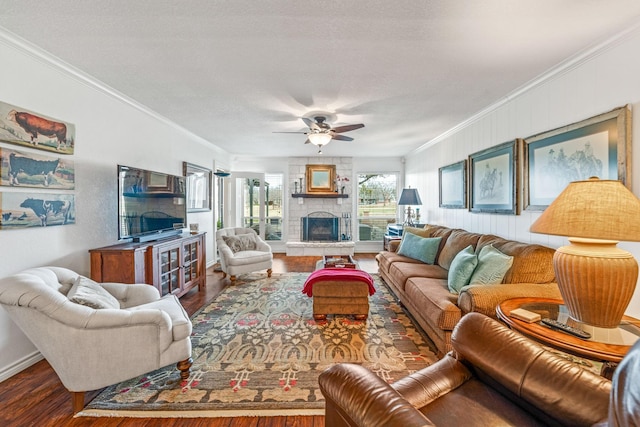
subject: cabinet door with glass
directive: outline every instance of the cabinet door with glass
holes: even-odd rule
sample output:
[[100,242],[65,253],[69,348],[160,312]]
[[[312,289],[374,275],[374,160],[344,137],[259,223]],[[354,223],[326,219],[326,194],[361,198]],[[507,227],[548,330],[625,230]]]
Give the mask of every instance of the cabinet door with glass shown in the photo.
[[200,270],[199,261],[201,258],[199,255],[201,245],[199,240],[195,240],[183,245],[183,287],[186,288],[190,287],[194,282],[200,278]]
[[158,255],[159,281],[159,289],[162,296],[170,293],[178,293],[182,290],[181,282],[182,277],[180,273],[181,269],[181,244],[170,246],[159,248]]

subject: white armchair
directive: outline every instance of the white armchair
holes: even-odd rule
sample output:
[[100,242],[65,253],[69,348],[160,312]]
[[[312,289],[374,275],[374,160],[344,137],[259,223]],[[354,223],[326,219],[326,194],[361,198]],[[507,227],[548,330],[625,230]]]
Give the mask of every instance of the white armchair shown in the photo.
[[224,274],[223,279],[228,274],[232,283],[235,283],[237,275],[250,272],[267,269],[267,276],[271,278],[273,257],[271,247],[259,237],[253,229],[249,228],[224,228],[216,231],[216,240],[218,251],[220,258],[221,269]]
[[[96,390],[154,370],[176,362],[182,379],[188,378],[191,365],[191,321],[177,298],[173,295],[159,296],[159,292],[152,286],[145,284],[125,284],[109,283],[97,284],[68,269],[57,267],[41,267],[27,270],[0,280],[0,303],[50,364],[66,388],[71,392],[74,414],[84,407],[84,391]],[[114,303],[116,308],[94,308],[71,301],[78,295],[76,282],[91,286],[89,292],[83,296],[90,295],[92,286],[108,303]]]

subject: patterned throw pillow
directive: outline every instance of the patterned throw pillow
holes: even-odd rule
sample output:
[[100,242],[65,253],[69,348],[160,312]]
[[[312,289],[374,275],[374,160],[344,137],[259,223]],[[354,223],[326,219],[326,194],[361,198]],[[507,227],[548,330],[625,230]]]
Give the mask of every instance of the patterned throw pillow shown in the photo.
[[434,264],[435,260],[441,240],[441,237],[433,238],[425,238],[408,232],[403,238],[397,253],[404,256],[419,260],[427,264]]
[[241,234],[233,236],[224,236],[222,237],[226,244],[229,246],[233,253],[236,253],[241,251],[252,250],[256,250],[256,243],[255,234],[250,233],[246,234]]
[[451,293],[458,294],[463,286],[468,285],[478,263],[478,259],[471,244],[457,254],[452,261],[448,274],[448,288]]
[[500,284],[513,263],[513,257],[504,254],[490,244],[481,249],[478,255],[478,264],[470,280],[469,284]]
[[74,303],[87,306],[96,309],[119,309],[120,307],[119,301],[107,291],[98,283],[84,276],[78,276],[74,284],[69,291],[67,295],[68,299]]

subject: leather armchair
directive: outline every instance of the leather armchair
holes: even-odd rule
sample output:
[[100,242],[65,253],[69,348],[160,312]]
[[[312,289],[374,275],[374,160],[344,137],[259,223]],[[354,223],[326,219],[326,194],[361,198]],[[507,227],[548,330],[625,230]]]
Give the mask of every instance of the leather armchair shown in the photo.
[[452,337],[453,351],[446,354],[443,359],[390,385],[362,366],[350,364],[337,364],[323,372],[319,379],[320,388],[326,400],[325,425],[335,427],[349,426],[384,427],[441,426],[459,425],[470,426],[588,426],[607,421],[611,382],[560,357],[487,316],[477,313],[469,313],[463,317],[454,330]]
[[[223,279],[229,274],[232,284],[235,283],[237,275],[265,269],[267,269],[267,276],[271,278],[273,257],[271,247],[259,237],[252,228],[232,227],[230,228],[224,228],[216,231],[216,243],[220,259],[221,270],[224,274]],[[231,238],[241,238],[240,236],[248,237],[256,244],[254,249],[246,250],[240,246],[231,247],[227,242]]]
[[104,283],[99,285],[118,301],[119,308],[93,308],[73,302],[67,296],[79,275],[71,270],[58,267],[41,267],[27,270],[0,280],[0,303],[16,323],[50,364],[67,390],[71,391],[74,413],[84,407],[84,392],[99,389],[177,362],[182,380],[188,378],[191,365],[191,321],[177,298],[173,295],[160,296],[156,288],[146,284],[130,284]]

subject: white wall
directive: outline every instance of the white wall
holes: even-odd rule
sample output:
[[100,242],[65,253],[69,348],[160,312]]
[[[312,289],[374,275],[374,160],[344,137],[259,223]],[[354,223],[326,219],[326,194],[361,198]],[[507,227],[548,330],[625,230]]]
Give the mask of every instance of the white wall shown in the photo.
[[[523,138],[585,119],[627,104],[631,105],[633,111],[632,128],[633,153],[628,162],[632,169],[632,187],[635,194],[640,196],[640,170],[636,170],[640,156],[640,66],[640,29],[636,29],[556,70],[546,77],[482,112],[426,148],[406,157],[406,184],[418,187],[423,200],[423,221],[457,227],[476,232],[494,234],[521,241],[538,243],[557,248],[568,243],[565,238],[529,233],[528,228],[538,217],[540,213],[524,212],[520,215],[475,214],[464,210],[438,209],[438,168],[465,159],[470,154],[516,138]],[[640,285],[627,311],[629,315],[640,318]],[[640,259],[640,243],[621,242],[619,246],[633,253],[636,259]]]
[[[210,168],[214,167],[216,161],[229,164],[228,154],[156,115],[108,93],[107,89],[83,79],[81,75],[68,67],[64,69],[36,48],[27,45],[19,46],[9,33],[0,32],[0,101],[76,124],[75,154],[71,158],[76,164],[76,224],[64,226],[15,230],[0,230],[0,277],[5,277],[26,268],[45,265],[55,265],[70,268],[85,276],[90,274],[89,249],[117,243],[117,198],[116,164],[120,163],[175,174],[182,175],[182,162],[186,161]],[[40,359],[40,355],[29,341],[9,318],[5,310],[0,309],[0,381]],[[214,232],[213,212],[189,214],[187,222],[199,222],[201,230],[207,232],[207,259],[210,264],[214,258],[213,236]],[[1,146],[30,151],[19,147],[0,143]],[[14,188],[1,187],[0,191],[20,191]]]

